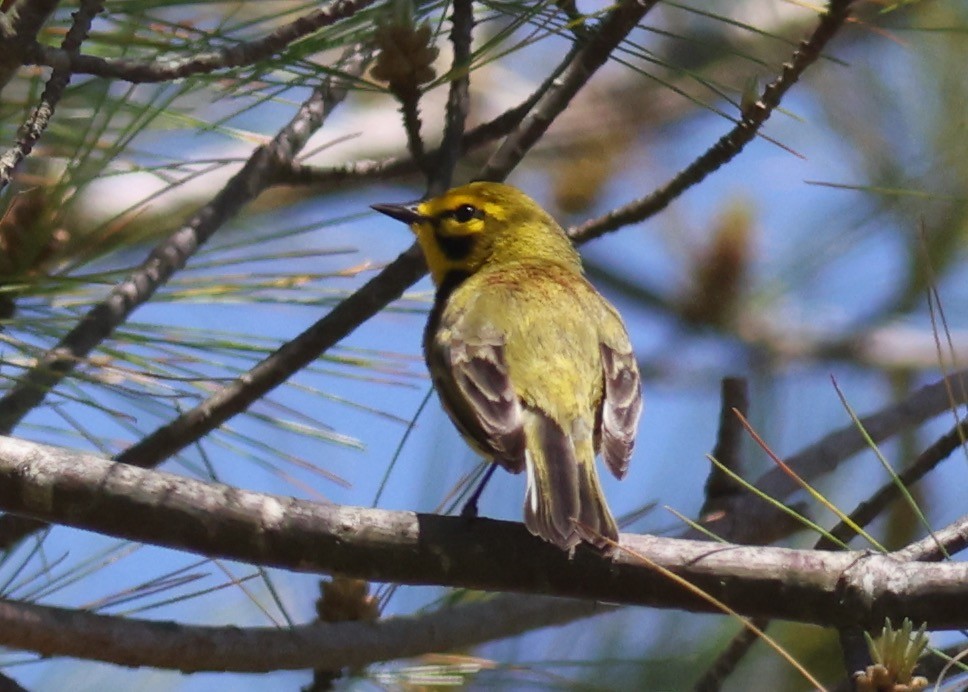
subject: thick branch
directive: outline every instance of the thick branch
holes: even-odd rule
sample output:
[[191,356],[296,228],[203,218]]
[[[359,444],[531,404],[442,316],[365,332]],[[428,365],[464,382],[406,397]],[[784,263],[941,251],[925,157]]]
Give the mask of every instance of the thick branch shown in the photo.
[[409,584],[435,584],[486,590],[544,594],[703,612],[718,612],[710,603],[677,585],[636,557],[636,553],[682,577],[743,615],[776,618],[833,626],[881,623],[885,617],[908,617],[935,630],[968,627],[968,563],[904,563],[889,555],[738,546],[646,536],[622,535],[623,552],[613,562],[585,546],[574,557],[530,535],[521,524],[480,519],[470,524],[461,518],[319,504],[211,484],[11,438],[0,438],[0,506],[9,511],[126,539],[157,544],[196,553],[304,572],[333,572],[364,579]]
[[[0,600],[0,646],[29,650],[45,656],[67,656],[131,666],[147,666],[185,671],[268,672],[290,669],[337,669],[436,652],[452,651],[496,639],[518,635],[533,629],[532,619],[549,611],[561,613],[558,619],[543,617],[546,625],[563,624],[575,618],[573,603],[551,598],[532,598],[523,604],[519,598],[499,596],[485,600],[441,609],[428,614],[390,618],[371,623],[315,623],[286,629],[190,626],[95,614],[90,612]],[[583,614],[589,616],[611,610],[607,605],[583,602]]]

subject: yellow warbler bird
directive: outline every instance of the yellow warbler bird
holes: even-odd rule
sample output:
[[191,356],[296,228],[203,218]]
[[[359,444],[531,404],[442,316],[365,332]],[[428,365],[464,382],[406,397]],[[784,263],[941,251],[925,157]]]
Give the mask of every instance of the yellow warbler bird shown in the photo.
[[413,205],[379,204],[372,208],[410,225],[416,235],[438,291],[424,335],[424,354],[442,404],[465,439],[485,457],[514,473],[527,472],[525,523],[530,532],[570,552],[582,540],[604,550],[618,537],[617,526],[604,497],[594,463],[600,449],[608,469],[620,479],[627,471],[642,405],[640,378],[628,334],[618,313],[584,277],[580,257],[558,223],[534,201],[515,188],[499,183],[478,182],[452,189],[437,197]]

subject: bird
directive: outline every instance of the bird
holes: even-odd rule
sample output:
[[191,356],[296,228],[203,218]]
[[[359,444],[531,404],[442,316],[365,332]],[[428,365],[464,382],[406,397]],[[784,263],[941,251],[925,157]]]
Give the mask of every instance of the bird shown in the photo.
[[422,350],[442,406],[469,445],[486,459],[498,465],[515,474],[526,473],[524,522],[529,532],[573,555],[577,544],[586,543],[606,554],[614,554],[619,532],[603,493],[595,463],[599,451],[608,470],[619,480],[625,476],[631,458],[642,408],[641,380],[628,332],[618,312],[585,278],[580,256],[560,225],[540,205],[514,186],[492,182],[473,182],[413,204],[372,204],[374,210],[407,224],[415,234],[437,291],[424,333]]

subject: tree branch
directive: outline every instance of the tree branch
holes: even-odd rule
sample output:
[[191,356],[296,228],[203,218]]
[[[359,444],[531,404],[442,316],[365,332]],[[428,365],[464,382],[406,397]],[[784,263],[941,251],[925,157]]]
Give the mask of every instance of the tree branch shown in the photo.
[[[74,56],[71,60],[71,71],[75,74],[86,74],[136,83],[165,82],[224,69],[247,66],[268,58],[315,31],[352,16],[362,9],[372,4],[375,0],[338,0],[324,8],[313,11],[277,28],[262,38],[241,42],[221,50],[187,56],[146,60],[112,59],[86,55]],[[55,65],[62,64],[68,57],[63,51],[34,44],[24,64]]]
[[[278,349],[239,379],[220,390],[190,411],[158,429],[115,459],[145,467],[153,466],[217,427],[286,380],[293,374],[344,338],[358,326],[378,312],[424,274],[425,267],[416,246],[412,246],[387,267],[310,328]],[[560,69],[536,91],[526,103],[494,121],[493,128],[511,125],[522,115],[546,98],[559,85],[558,71],[567,72],[582,61],[580,49],[573,51]],[[319,182],[320,178],[304,167],[298,168],[291,165],[280,171],[279,182]],[[485,133],[483,127],[466,134],[464,146],[469,146]],[[319,172],[328,181],[355,174],[350,171]],[[0,520],[0,538],[22,536],[22,530],[7,531]],[[414,164],[399,159],[393,169]],[[613,38],[612,30],[604,33]]]
[[72,14],[73,22],[62,42],[61,48],[67,58],[53,69],[40,98],[40,102],[26,122],[20,129],[16,145],[0,156],[0,192],[12,181],[15,169],[28,156],[48,125],[56,107],[71,79],[70,62],[71,58],[78,53],[83,42],[87,37],[95,16],[103,10],[103,2],[96,0],[82,0],[80,8]]
[[906,561],[933,561],[945,559],[958,553],[968,547],[968,514],[940,530],[936,531],[921,539],[894,553],[897,558]]
[[461,143],[470,106],[469,85],[473,21],[473,3],[469,0],[456,0],[453,4],[451,40],[454,52],[451,70],[452,79],[448,97],[446,113],[446,124],[438,156],[430,159],[434,162],[431,178],[428,182],[428,194],[432,196],[440,194],[452,186],[453,173],[461,151]]
[[17,0],[6,13],[0,11],[0,93],[24,63],[26,54],[44,24],[57,7],[58,0]]
[[[855,535],[855,527],[866,528],[899,494],[899,486],[908,487],[918,480],[961,445],[967,423],[963,421],[923,452],[916,462],[899,474],[898,482],[889,481],[850,513],[850,522],[842,520],[825,535],[820,536],[814,546],[814,550],[834,550],[838,547],[831,537],[847,542]],[[936,561],[953,555],[968,546],[968,515],[941,530],[932,532],[921,540],[893,553],[894,557],[903,561]],[[695,685],[695,691],[712,692],[718,688],[758,639],[750,629],[744,628],[736,634]],[[857,650],[853,643],[858,627],[840,629],[841,645],[847,660],[859,658]],[[762,618],[755,623],[760,630],[765,630],[771,621]],[[854,667],[848,666],[848,672],[865,668],[866,664]]]
[[[274,181],[274,172],[289,163],[332,110],[346,96],[346,87],[339,78],[329,77],[302,106],[294,117],[269,144],[258,148],[242,168],[211,201],[199,210],[189,222],[156,247],[141,266],[130,276],[112,289],[106,299],[91,309],[57,346],[43,354],[39,360],[0,401],[0,431],[9,433],[21,419],[42,401],[59,382],[139,306],[148,300],[224,223]],[[347,57],[350,62],[346,72],[360,74],[368,60],[359,47],[353,47]]]
[[737,155],[756,135],[763,124],[779,104],[783,96],[796,82],[806,69],[818,59],[827,43],[836,35],[846,21],[853,0],[830,0],[826,11],[821,15],[820,22],[808,39],[802,42],[790,61],[784,64],[781,74],[765,88],[760,98],[743,112],[737,125],[666,185],[647,196],[614,210],[602,217],[588,221],[568,231],[574,240],[588,240],[632,223],[641,221],[657,213],[685,191],[703,180]]
[[[389,618],[373,622],[315,623],[287,628],[191,626],[98,614],[85,611],[0,600],[0,645],[33,651],[44,656],[66,656],[130,666],[147,666],[191,672],[209,671],[254,673],[307,668],[336,669],[463,648],[531,631],[535,614],[543,617],[542,625],[564,624],[574,618],[573,607],[558,611],[564,615],[559,622],[545,616],[563,599],[532,597],[525,604],[517,597],[500,596],[445,608],[421,615]],[[585,616],[612,611],[611,607],[593,602],[581,603]]]
[[[961,447],[968,432],[968,420],[963,420],[922,452],[912,464],[897,474],[897,480],[892,479],[886,482],[873,494],[853,510],[849,516],[853,525],[866,526],[900,495],[902,488],[909,488],[924,477],[940,463]],[[841,521],[829,532],[829,536],[821,536],[815,548],[829,550],[837,548],[833,538],[847,542],[855,536],[854,529],[846,521]],[[927,559],[923,556],[916,559]]]
[[574,58],[554,85],[535,106],[534,110],[515,132],[510,136],[492,156],[479,176],[481,180],[501,181],[514,168],[599,68],[606,62],[616,48],[655,5],[657,0],[622,0],[614,10],[605,18],[592,38],[576,52]]
[[621,538],[622,551],[613,562],[586,546],[572,556],[530,535],[522,524],[480,519],[470,524],[461,518],[322,504],[246,491],[107,461],[101,458],[10,438],[0,438],[0,506],[9,511],[123,538],[192,552],[303,572],[323,572],[370,580],[574,597],[699,612],[718,612],[709,602],[682,588],[637,558],[636,553],[673,572],[741,614],[836,626],[881,623],[885,617],[909,617],[936,630],[968,627],[968,563],[904,563],[890,555],[741,546],[625,534]]
[[[962,384],[968,377],[968,369],[951,374],[937,382],[925,386],[899,402],[860,419],[861,424],[874,442],[879,443],[909,428],[955,407],[968,403],[968,396]],[[846,459],[867,448],[868,443],[854,424],[850,423],[784,459],[800,478],[810,482],[833,470]],[[762,530],[784,519],[785,515],[777,508],[755,497],[745,494],[736,497],[731,506],[716,521],[706,524],[710,529],[734,542],[746,544],[759,544]],[[799,489],[799,485],[780,468],[773,468],[754,482],[756,487],[773,498],[785,500]],[[690,531],[686,535],[697,538],[701,534]]]
[[[743,475],[742,442],[747,437],[736,411],[748,418],[749,400],[748,383],[744,378],[726,377],[721,381],[721,399],[720,416],[716,442],[711,455],[726,469],[736,474]],[[720,466],[712,465],[704,487],[704,501],[700,511],[700,516],[705,517],[718,510],[719,506],[725,503],[738,494],[746,493],[746,489]]]
[[224,386],[204,401],[166,425],[159,428],[115,457],[117,461],[144,467],[155,466],[250,406],[293,374],[312,362],[322,353],[350,333],[361,323],[376,314],[390,302],[400,297],[404,289],[422,276],[427,271],[418,245],[414,244],[366,284],[293,340],[286,343],[241,377]]

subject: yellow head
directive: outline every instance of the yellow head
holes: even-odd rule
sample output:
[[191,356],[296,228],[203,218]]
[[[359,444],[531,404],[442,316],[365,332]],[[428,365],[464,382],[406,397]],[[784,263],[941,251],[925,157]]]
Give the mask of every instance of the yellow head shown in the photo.
[[377,204],[374,209],[409,224],[416,235],[435,283],[440,284],[449,273],[473,274],[486,266],[516,261],[536,259],[551,261],[580,268],[579,256],[558,223],[534,201],[516,188],[501,183],[477,182],[449,190],[438,197],[411,205]]

